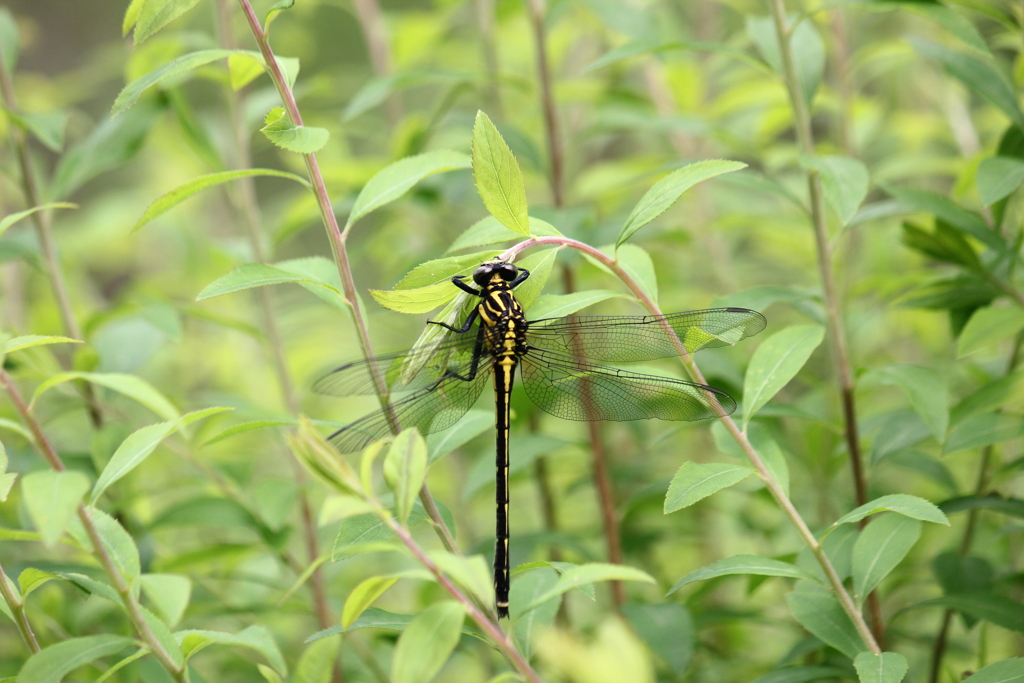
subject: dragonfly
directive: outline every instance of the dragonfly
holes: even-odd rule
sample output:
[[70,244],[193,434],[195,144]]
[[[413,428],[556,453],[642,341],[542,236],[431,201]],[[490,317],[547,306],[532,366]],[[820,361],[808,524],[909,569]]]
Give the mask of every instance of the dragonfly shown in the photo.
[[495,607],[499,618],[508,616],[510,579],[509,556],[509,454],[510,400],[517,369],[525,392],[540,409],[560,418],[577,421],[658,419],[676,421],[692,421],[727,415],[735,411],[736,403],[727,393],[707,385],[673,378],[641,374],[601,364],[652,360],[680,355],[680,341],[689,354],[705,348],[727,346],[763,331],[767,320],[758,312],[742,308],[719,308],[660,315],[626,316],[617,315],[565,316],[528,321],[514,291],[531,273],[507,261],[495,260],[482,263],[471,276],[476,288],[464,282],[465,274],[452,277],[454,286],[481,300],[460,327],[430,320],[452,332],[437,342],[340,366],[313,385],[318,393],[337,396],[380,394],[382,408],[334,432],[328,439],[341,454],[356,452],[402,428],[416,427],[424,435],[452,428],[477,401],[490,379],[494,389],[496,437],[496,540],[494,560]]

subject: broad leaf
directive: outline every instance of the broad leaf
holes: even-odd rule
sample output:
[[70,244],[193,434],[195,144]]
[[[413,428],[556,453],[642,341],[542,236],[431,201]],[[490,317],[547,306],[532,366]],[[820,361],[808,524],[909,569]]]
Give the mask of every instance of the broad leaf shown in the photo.
[[186,576],[174,574],[143,574],[140,578],[140,583],[143,593],[151,603],[157,613],[172,627],[180,621],[188,604],[191,593],[191,580]]
[[975,181],[980,198],[984,206],[990,206],[1000,200],[1014,192],[1024,181],[1024,160],[1010,157],[997,156],[984,159],[978,166]]
[[166,420],[175,420],[181,417],[176,408],[158,391],[146,381],[134,375],[120,373],[64,372],[51,377],[37,387],[30,407],[34,406],[44,392],[59,384],[74,380],[84,380],[120,393],[138,402]]
[[444,551],[432,551],[429,556],[445,574],[461,587],[477,597],[480,602],[486,604],[493,602],[494,596],[493,583],[487,561],[480,555],[467,556],[457,555]]
[[375,301],[385,308],[407,314],[421,314],[426,313],[446,304],[456,298],[461,292],[449,282],[442,282],[414,289],[397,289],[388,291],[380,290],[369,290]]
[[626,298],[624,294],[608,290],[587,290],[564,295],[550,294],[542,294],[530,309],[530,320],[536,320],[571,315],[584,308],[612,298]]
[[47,470],[30,473],[21,478],[22,497],[29,514],[47,546],[51,546],[58,541],[71,522],[77,508],[89,488],[89,480],[83,473],[75,471],[66,471],[60,472]]
[[402,159],[387,166],[372,177],[363,188],[356,199],[347,221],[346,229],[360,219],[378,208],[399,198],[407,192],[417,183],[428,176],[443,172],[470,167],[472,163],[471,159],[463,154],[446,150],[437,150]]
[[639,230],[670,208],[686,190],[698,183],[715,176],[745,168],[748,164],[725,160],[708,160],[694,163],[674,171],[656,183],[641,199],[630,213],[616,241],[616,247],[620,246]]
[[833,529],[842,524],[856,522],[878,512],[891,511],[904,516],[925,521],[943,524],[949,526],[949,521],[939,508],[925,499],[905,494],[892,494],[881,497],[863,505],[844,515],[832,525]]
[[134,42],[137,46],[183,14],[197,5],[202,0],[147,0],[140,9],[135,22]]
[[909,666],[905,657],[899,653],[885,652],[878,654],[870,652],[862,652],[855,658],[854,663],[858,675],[859,683],[900,683],[905,676]]
[[855,597],[861,604],[867,596],[905,557],[920,536],[922,526],[920,520],[896,515],[884,515],[873,520],[860,534],[853,548],[852,567]]
[[206,286],[196,297],[197,301],[256,287],[286,283],[292,283],[312,286],[328,292],[336,301],[344,301],[344,296],[334,285],[316,278],[308,274],[291,272],[282,268],[260,263],[250,263],[239,266]]
[[795,377],[824,338],[824,327],[817,325],[806,325],[787,328],[773,335],[763,342],[754,354],[748,367],[744,381],[743,416],[742,425],[745,430],[751,417]]
[[999,308],[985,307],[977,310],[973,313],[961,332],[957,348],[958,358],[962,358],[975,352],[996,345],[1016,335],[1024,326],[1024,310],[1017,307],[1007,308]]
[[920,602],[906,607],[902,611],[924,607],[942,607],[951,608],[980,620],[987,621],[1000,627],[1020,633],[1024,633],[1024,606],[1005,596],[991,593],[963,593],[950,595]]
[[558,580],[558,573],[552,568],[543,567],[519,574],[511,584],[509,603],[510,617],[516,642],[525,658],[529,661],[536,638],[552,625],[560,605],[559,601],[550,601],[533,609],[524,612],[523,607],[531,604],[540,596],[552,589]]
[[827,644],[835,648],[852,659],[867,648],[858,634],[849,617],[835,598],[826,593],[797,591],[787,594],[786,599],[797,621],[812,634]]
[[[108,514],[91,506],[87,510],[99,538],[122,578],[131,587],[141,575],[141,564],[138,549],[134,540],[124,528],[119,521]],[[92,547],[92,540],[86,536],[85,531],[80,524],[75,524],[71,529],[83,547]]]
[[264,119],[265,126],[260,130],[272,143],[286,150],[302,154],[312,154],[324,147],[329,139],[329,130],[322,128],[296,125],[286,116],[283,108],[278,107],[271,110]]
[[712,564],[692,572],[680,579],[670,590],[667,594],[671,594],[684,586],[694,582],[716,578],[721,576],[742,574],[743,575],[777,576],[818,581],[814,577],[790,563],[749,554],[742,554],[718,561]]
[[378,598],[398,581],[400,577],[392,575],[385,576],[372,576],[364,580],[349,592],[342,611],[341,621],[342,627],[349,628],[361,614]]
[[133,232],[138,230],[146,224],[195,194],[205,189],[244,177],[267,176],[287,178],[295,181],[310,189],[311,187],[307,180],[293,173],[271,169],[245,169],[241,170],[219,172],[199,176],[181,185],[160,197],[150,205],[132,228]]
[[989,413],[976,415],[962,421],[956,428],[952,430],[943,448],[944,455],[967,449],[981,448],[1013,439],[1024,435],[1024,423],[1019,416],[996,413]]
[[101,657],[116,653],[133,644],[134,640],[128,636],[108,635],[98,635],[67,639],[45,648],[29,657],[19,672],[15,683],[58,683],[70,672]]
[[399,638],[392,660],[391,683],[429,683],[440,670],[459,641],[465,616],[465,606],[455,601],[445,601],[431,606],[411,622]]
[[485,113],[478,111],[473,132],[472,155],[472,166],[477,190],[488,212],[508,228],[521,235],[528,236],[530,231],[524,179],[518,163],[497,129]]
[[[798,93],[809,107],[812,101],[823,76],[825,61],[825,47],[810,18],[804,18],[795,25],[791,24],[797,17],[791,16],[787,19],[791,25],[789,41],[796,75]],[[781,78],[785,78],[784,64],[773,19],[766,17],[748,17],[746,22],[747,32],[757,47],[762,56]]]
[[[190,53],[179,57],[125,86],[115,100],[112,110],[112,116],[117,117],[136,104],[143,92],[149,88],[169,78],[182,74],[241,51],[221,49],[209,49]],[[146,4],[158,4],[151,0]]]
[[999,251],[1005,251],[1007,246],[1001,236],[989,227],[981,216],[962,207],[947,197],[936,193],[918,189],[885,185],[884,189],[897,200],[915,210],[930,213],[963,232],[977,239],[988,246]]
[[404,525],[408,519],[426,476],[427,464],[427,451],[425,442],[419,431],[413,428],[404,430],[396,437],[390,447],[384,462],[384,476],[395,496],[396,514],[399,522]]
[[669,487],[663,509],[665,515],[693,504],[709,496],[742,480],[754,472],[752,468],[733,464],[713,463],[696,463],[691,461],[683,464],[676,473]]

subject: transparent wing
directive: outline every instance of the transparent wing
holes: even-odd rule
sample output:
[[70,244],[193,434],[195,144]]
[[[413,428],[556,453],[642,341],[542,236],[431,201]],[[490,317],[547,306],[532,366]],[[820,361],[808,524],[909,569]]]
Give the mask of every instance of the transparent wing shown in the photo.
[[[336,431],[327,439],[342,453],[358,452],[375,441],[394,433],[393,425],[398,429],[417,427],[423,435],[444,430],[454,425],[475,403],[492,374],[492,359],[488,356],[481,359],[475,375],[468,379],[449,374],[391,403],[390,410],[378,410]],[[471,362],[458,369],[463,377],[470,377]]]
[[378,393],[374,378],[376,372],[384,381],[390,393],[394,393],[417,390],[433,384],[448,373],[469,363],[476,349],[479,333],[476,327],[467,332],[448,336],[436,343],[417,347],[404,351],[376,356],[371,359],[352,362],[338,367],[317,381],[313,386],[313,390],[324,395],[340,396],[369,395]]
[[761,332],[766,326],[766,319],[756,311],[739,308],[718,308],[678,313],[661,316],[571,316],[528,321],[527,343],[531,346],[573,356],[604,362],[624,362],[652,360],[680,355],[668,329],[676,334],[690,353],[706,348],[730,345]]
[[525,393],[543,410],[563,419],[582,421],[595,420],[627,421],[653,418],[677,421],[691,421],[717,417],[716,404],[728,415],[736,409],[736,402],[725,393],[711,387],[687,381],[641,374],[591,363],[572,357],[532,347],[521,359],[521,371]]

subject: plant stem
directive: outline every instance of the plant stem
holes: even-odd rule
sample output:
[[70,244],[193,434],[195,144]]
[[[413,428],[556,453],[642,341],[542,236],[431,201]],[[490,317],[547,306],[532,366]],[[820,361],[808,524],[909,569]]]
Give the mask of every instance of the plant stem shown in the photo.
[[[758,472],[766,487],[814,555],[826,576],[833,594],[849,617],[868,650],[880,654],[881,649],[861,613],[857,608],[819,542],[776,480],[772,476],[746,435],[726,413],[717,405],[720,420]],[[607,267],[624,283],[651,314],[657,316],[663,315],[657,305],[631,276],[611,257],[587,244],[564,237],[536,237],[514,245],[499,257],[505,260],[524,250],[535,246],[548,245],[566,246],[581,251]],[[669,325],[665,322],[664,327],[667,336],[675,345],[679,355],[694,381],[706,385],[706,380],[688,350]]]
[[501,119],[503,115],[500,82],[500,70],[494,35],[495,11],[495,0],[475,0],[478,29],[487,77],[487,100],[493,118]]
[[[828,329],[834,367],[838,377],[846,440],[854,485],[855,500],[858,506],[867,502],[867,489],[860,449],[854,391],[854,383],[832,260],[832,245],[828,235],[825,202],[820,174],[814,169],[807,169],[807,176],[811,218],[815,237],[819,275],[824,293]],[[784,70],[783,75],[793,112],[796,135],[801,153],[810,156],[816,153],[809,109],[800,90],[794,59],[789,39],[791,34],[786,15],[784,0],[771,0],[770,4]],[[884,639],[884,624],[877,595],[869,595],[867,601],[876,639],[881,643]]]
[[[50,283],[66,335],[73,339],[84,340],[82,330],[75,316],[61,266],[53,233],[50,211],[38,211],[31,215],[42,250],[44,267]],[[10,128],[20,166],[22,189],[27,206],[34,207],[44,203],[32,166],[27,134],[12,122]],[[19,111],[12,81],[0,50],[0,89],[6,108],[13,112]],[[102,414],[92,386],[86,382],[77,383],[86,400],[91,422],[95,428],[102,426]],[[61,356],[62,365],[67,369],[71,368],[70,360]]]
[[[937,683],[942,664],[954,613],[953,609],[947,608],[944,612],[941,626],[933,648],[928,683]],[[991,474],[990,470],[994,456],[994,445],[989,445],[983,449],[973,494],[977,497],[983,496],[989,485]],[[973,507],[968,513],[967,523],[957,552],[962,557],[969,553],[973,544],[978,518],[981,510]],[[1024,338],[1024,334],[1019,334],[1016,338],[1003,376],[1011,374],[1016,367]]]
[[[261,287],[255,289],[284,405],[293,417],[299,413],[299,405],[290,373],[288,369],[281,336],[273,310],[271,288]],[[268,257],[261,234],[262,218],[255,190],[255,183],[252,177],[239,178],[237,202],[255,259],[261,263],[268,263]],[[307,490],[308,477],[304,468],[294,457],[290,457],[293,473],[300,486],[299,505],[308,562],[315,562],[320,554],[317,528]],[[228,112],[235,143],[236,167],[242,169],[252,167],[248,137],[241,114],[241,93],[228,86]],[[316,567],[309,579],[318,626],[322,629],[329,628],[334,622],[328,602],[322,567]],[[232,50],[236,47],[232,30],[230,0],[217,0],[218,31],[221,46]],[[345,678],[339,661],[335,661],[333,675],[334,683],[341,683]]]
[[[157,659],[173,678],[180,683],[187,683],[186,667],[177,665],[152,631],[143,616],[141,606],[115,565],[100,537],[87,507],[79,502],[76,512],[93,546],[94,555],[112,582],[121,599],[127,615],[140,639],[145,642]],[[55,471],[61,472],[66,471],[62,461],[43,431],[35,416],[31,413],[10,377],[4,370],[0,368],[0,383],[10,396],[15,407],[34,437],[36,446],[43,457]]]
[[[357,20],[363,33],[374,74],[380,78],[390,76],[393,72],[391,52],[380,6],[376,0],[352,0]],[[392,92],[385,103],[386,113],[390,128],[394,129],[401,120],[402,116],[401,100],[398,92]]]
[[26,613],[23,600],[19,600],[12,585],[1,564],[0,565],[0,593],[13,615],[16,626],[24,642],[32,653],[36,653],[41,650]]
[[[332,250],[363,356],[367,359],[373,358],[374,354],[362,308],[352,274],[346,246],[346,235],[339,228],[315,154],[302,154]],[[249,0],[239,0],[245,16],[290,119],[297,126],[303,125],[294,95],[275,58],[267,36],[254,12]],[[461,555],[460,551],[431,497],[425,483],[420,491],[420,499],[442,542],[449,551]],[[374,376],[378,395],[386,406],[387,389],[382,377],[375,371]]]
[[544,0],[526,0],[532,28],[534,32],[537,67],[541,90],[547,144],[550,162],[550,180],[553,202],[556,207],[563,207],[564,200],[563,156],[559,133],[546,45],[546,33],[544,24],[545,12]]

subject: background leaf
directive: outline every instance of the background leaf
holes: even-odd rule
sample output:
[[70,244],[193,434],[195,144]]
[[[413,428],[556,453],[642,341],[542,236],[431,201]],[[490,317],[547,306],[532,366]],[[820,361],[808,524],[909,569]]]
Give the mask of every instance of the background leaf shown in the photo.
[[764,341],[753,355],[744,380],[743,427],[745,429],[751,417],[795,377],[824,338],[824,327],[817,324],[791,327],[776,333]]
[[664,505],[664,513],[668,514],[693,504],[707,497],[744,479],[756,470],[749,467],[728,464],[687,462],[680,467],[669,486]]
[[395,653],[391,676],[392,683],[429,683],[440,670],[458,642],[460,636],[466,608],[460,603],[451,600],[431,606],[411,622],[399,638]]
[[507,228],[524,236],[530,234],[529,222],[524,180],[518,164],[511,151],[490,119],[483,111],[477,111],[473,134],[472,166],[477,190],[488,211]]

